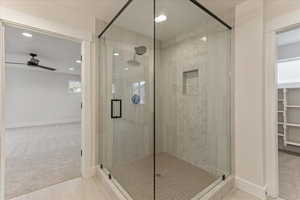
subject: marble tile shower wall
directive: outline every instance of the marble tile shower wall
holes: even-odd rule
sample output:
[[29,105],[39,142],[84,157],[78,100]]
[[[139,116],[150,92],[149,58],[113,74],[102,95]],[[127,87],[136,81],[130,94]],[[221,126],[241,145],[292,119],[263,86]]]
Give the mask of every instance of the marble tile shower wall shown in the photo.
[[167,152],[197,166],[205,169],[215,174],[220,174],[228,171],[229,161],[229,139],[228,135],[230,119],[229,108],[228,55],[229,50],[227,33],[221,32],[210,34],[207,41],[203,41],[203,35],[193,36],[172,44],[160,49],[160,66],[157,67],[158,73],[158,106],[158,118],[157,122],[159,127],[159,150],[163,152]]

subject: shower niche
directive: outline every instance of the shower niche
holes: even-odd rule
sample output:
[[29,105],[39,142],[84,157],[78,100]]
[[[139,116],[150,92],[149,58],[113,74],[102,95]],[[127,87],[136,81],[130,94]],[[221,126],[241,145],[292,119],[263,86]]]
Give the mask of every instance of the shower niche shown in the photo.
[[[231,174],[230,141],[230,81],[228,77],[230,70],[230,27],[220,19],[211,15],[195,0],[129,0],[112,22],[108,24],[99,36],[102,80],[102,114],[100,122],[103,126],[99,139],[99,164],[104,172],[128,200],[199,200]],[[121,106],[111,106],[112,99],[117,99],[122,102]],[[121,118],[111,118],[111,113],[122,112]]]
[[183,74],[183,94],[186,95],[194,95],[194,96],[199,94],[199,70],[197,69],[189,71],[184,71]]

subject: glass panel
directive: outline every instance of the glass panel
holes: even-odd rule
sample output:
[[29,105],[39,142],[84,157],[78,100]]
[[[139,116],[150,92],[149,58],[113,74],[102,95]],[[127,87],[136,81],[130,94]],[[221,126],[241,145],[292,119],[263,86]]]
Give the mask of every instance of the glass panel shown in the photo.
[[204,195],[214,186],[222,180],[223,175],[228,175],[230,171],[230,90],[229,71],[230,33],[227,28],[210,16],[189,0],[156,0],[155,16],[156,26],[156,93],[156,169],[155,174],[156,200],[187,200]]
[[[229,77],[230,69],[230,31],[215,19],[207,14],[196,5],[191,0],[133,0],[101,38],[101,60],[104,70],[105,94],[106,98],[104,111],[103,130],[100,141],[101,147],[101,163],[106,171],[112,175],[113,180],[123,193],[135,200],[189,200],[204,195],[230,173],[230,81]],[[111,108],[111,101],[116,100]]]
[[106,117],[111,118],[106,122],[110,124],[104,132],[102,144],[104,148],[102,155],[102,163],[107,171],[112,175],[113,181],[125,196],[129,196],[133,199],[139,200],[143,199],[148,200],[154,199],[154,159],[153,155],[154,149],[153,138],[154,132],[153,127],[154,115],[153,106],[154,102],[153,87],[153,63],[154,59],[153,55],[154,33],[153,19],[154,11],[153,1],[145,0],[139,0],[137,1],[132,1],[129,5],[104,35],[101,39],[101,54],[105,57],[104,65],[106,72],[107,94],[106,107],[109,113]]

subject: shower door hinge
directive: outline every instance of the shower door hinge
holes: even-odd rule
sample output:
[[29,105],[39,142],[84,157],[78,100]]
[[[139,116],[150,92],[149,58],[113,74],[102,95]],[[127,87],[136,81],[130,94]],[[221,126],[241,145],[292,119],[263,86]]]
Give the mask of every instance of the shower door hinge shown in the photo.
[[226,179],[226,175],[222,175],[222,180],[225,181]]
[[108,174],[109,179],[111,180],[112,178],[111,174]]
[[100,164],[100,168],[103,169],[103,164]]

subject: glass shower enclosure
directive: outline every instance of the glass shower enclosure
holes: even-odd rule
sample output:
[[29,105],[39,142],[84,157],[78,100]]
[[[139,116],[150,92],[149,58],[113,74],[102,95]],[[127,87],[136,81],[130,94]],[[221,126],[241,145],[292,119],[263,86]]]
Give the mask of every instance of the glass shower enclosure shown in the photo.
[[101,168],[127,199],[138,200],[186,200],[199,199],[229,176],[231,172],[230,143],[230,127],[231,123],[230,102],[230,45],[231,27],[195,0],[129,0],[99,36],[101,66],[104,77],[102,112],[104,113],[100,123],[104,127],[101,132],[99,140],[99,164]]

